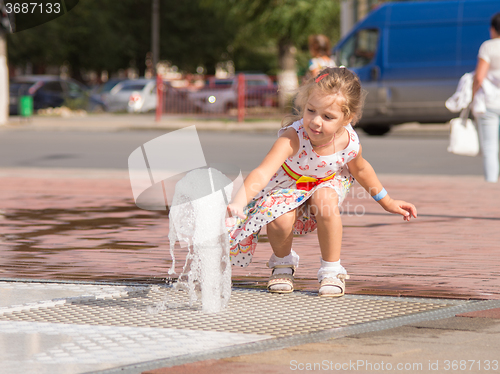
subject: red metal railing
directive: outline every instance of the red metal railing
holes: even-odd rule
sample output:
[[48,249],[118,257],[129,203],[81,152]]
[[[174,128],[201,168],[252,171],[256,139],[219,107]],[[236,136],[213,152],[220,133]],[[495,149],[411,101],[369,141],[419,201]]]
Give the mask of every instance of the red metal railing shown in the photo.
[[244,120],[245,112],[245,93],[246,89],[245,84],[245,78],[243,74],[239,74],[238,77],[237,96],[238,118],[238,122],[242,122]]
[[163,97],[164,87],[163,80],[159,74],[157,77],[157,86],[156,84],[157,92],[156,115],[156,122],[160,121],[162,113],[163,101]]
[[227,118],[233,118],[241,122],[248,118],[278,118],[282,116],[278,104],[278,93],[277,86],[271,77],[261,74],[238,74],[237,76],[223,79],[212,77],[205,77],[203,87],[175,87],[171,82],[163,80],[159,77],[157,81],[157,97],[156,120],[160,121],[162,114],[188,114],[192,116]]

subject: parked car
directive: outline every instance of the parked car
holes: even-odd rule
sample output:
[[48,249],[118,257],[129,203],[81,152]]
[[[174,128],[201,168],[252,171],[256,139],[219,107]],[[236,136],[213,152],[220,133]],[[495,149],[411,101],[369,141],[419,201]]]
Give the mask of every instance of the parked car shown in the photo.
[[[189,97],[197,110],[205,112],[224,112],[229,110],[238,106],[238,76],[222,79],[213,77],[209,79],[206,87],[194,92],[190,93]],[[264,74],[245,74],[245,106],[249,107],[262,106],[270,106],[275,105],[277,96],[277,89],[270,77]]]
[[453,94],[462,75],[475,69],[478,51],[481,43],[489,38],[489,24],[491,16],[500,10],[499,0],[450,0],[446,1],[425,1],[387,2],[376,9],[358,23],[353,28],[332,50],[338,66],[343,65],[353,70],[360,78],[364,89],[368,91],[362,119],[359,124],[368,134],[381,135],[389,131],[392,125],[414,121],[423,123],[444,122],[457,115],[448,111],[445,106],[445,101]]
[[147,92],[149,96],[153,91],[156,96],[156,88],[156,81],[153,79],[146,79],[142,78],[140,79],[125,80],[115,85],[107,94],[103,95],[103,99],[106,103],[108,111],[114,112],[119,111],[128,111],[131,95],[143,92]]
[[127,111],[131,113],[143,113],[155,110],[157,105],[157,85],[155,80],[146,84],[142,90],[137,90],[132,92],[130,96],[128,104]]
[[105,110],[105,104],[101,100],[91,97],[88,89],[82,84],[72,79],[63,79],[58,76],[42,75],[31,75],[12,78],[9,83],[9,112],[12,116],[18,114],[19,100],[20,96],[29,95],[33,97],[33,110],[55,107],[67,106],[73,109],[84,109],[90,112],[97,112]]
[[101,101],[105,104],[105,110],[109,110],[107,108],[107,102],[106,104],[107,97],[112,88],[116,86],[119,83],[127,79],[110,79],[106,82],[101,84],[93,89],[92,89],[91,93],[91,97],[96,100]]

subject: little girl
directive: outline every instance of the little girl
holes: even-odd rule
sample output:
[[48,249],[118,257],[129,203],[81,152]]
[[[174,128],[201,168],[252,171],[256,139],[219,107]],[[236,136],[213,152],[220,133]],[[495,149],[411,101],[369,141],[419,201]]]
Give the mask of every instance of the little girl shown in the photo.
[[231,217],[227,221],[230,237],[232,265],[247,266],[250,262],[256,246],[260,229],[267,224],[267,234],[273,253],[267,265],[273,270],[267,286],[270,292],[288,293],[293,291],[293,277],[300,258],[292,249],[293,234],[303,234],[317,230],[321,253],[321,263],[318,274],[320,296],[338,297],[345,294],[345,280],[348,276],[340,261],[342,225],[339,207],[355,179],[386,211],[403,215],[405,222],[418,215],[413,204],[391,198],[381,184],[372,167],[363,157],[358,137],[352,126],[360,119],[363,101],[363,93],[358,77],[347,68],[326,68],[300,88],[296,100],[298,116],[290,120],[279,132],[279,137],[260,165],[248,175],[242,187],[228,206]]

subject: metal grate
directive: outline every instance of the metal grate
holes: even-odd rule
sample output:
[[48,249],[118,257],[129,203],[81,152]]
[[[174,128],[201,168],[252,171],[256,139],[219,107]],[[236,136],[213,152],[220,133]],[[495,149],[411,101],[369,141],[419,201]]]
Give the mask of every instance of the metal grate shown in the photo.
[[434,303],[428,300],[423,301],[385,298],[370,298],[354,296],[345,296],[341,298],[320,298],[316,294],[303,292],[281,295],[259,290],[233,290],[228,307],[219,314],[207,314],[202,312],[200,304],[189,305],[187,293],[180,291],[176,291],[169,287],[151,286],[137,288],[126,295],[117,295],[103,299],[68,299],[65,303],[3,313],[0,317],[0,321],[18,321],[59,323],[64,324],[184,329],[266,335],[277,337],[287,337],[354,325],[444,308],[454,304]]

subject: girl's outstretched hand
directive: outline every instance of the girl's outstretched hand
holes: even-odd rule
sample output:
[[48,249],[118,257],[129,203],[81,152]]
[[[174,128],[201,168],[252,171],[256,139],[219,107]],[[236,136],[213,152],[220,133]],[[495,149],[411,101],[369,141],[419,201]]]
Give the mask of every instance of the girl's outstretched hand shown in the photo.
[[241,207],[235,204],[231,203],[229,205],[228,203],[227,209],[229,216],[233,217],[236,216],[242,219],[245,219],[246,217],[246,216],[243,211],[243,207]]
[[406,221],[410,221],[411,217],[417,218],[417,212],[416,208],[413,204],[400,200],[392,200],[384,207],[386,211],[391,213],[403,215],[403,219]]

